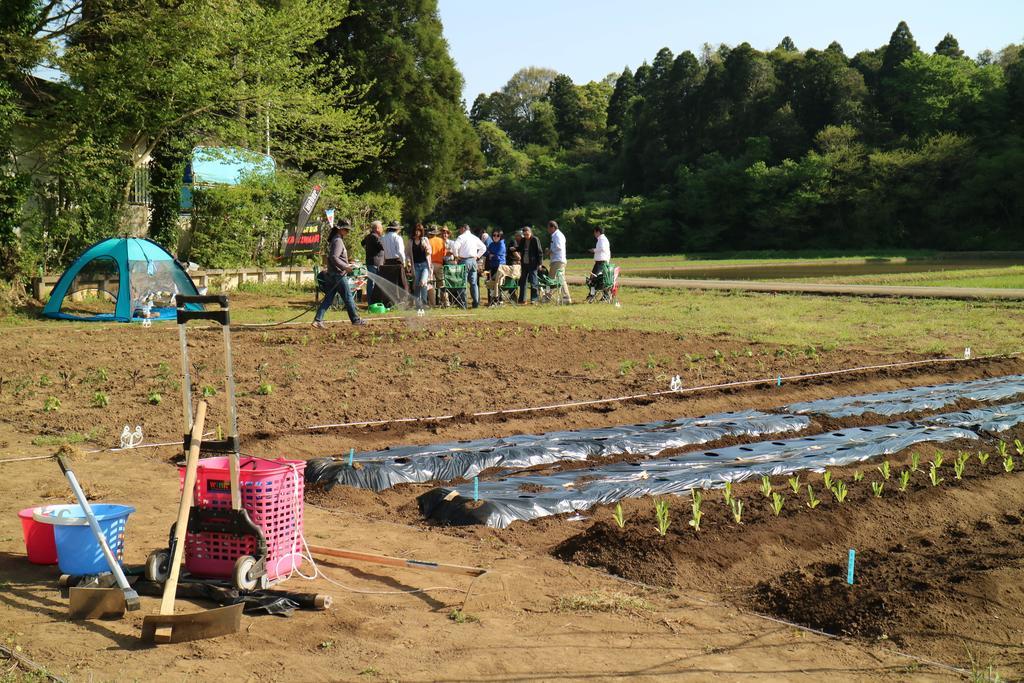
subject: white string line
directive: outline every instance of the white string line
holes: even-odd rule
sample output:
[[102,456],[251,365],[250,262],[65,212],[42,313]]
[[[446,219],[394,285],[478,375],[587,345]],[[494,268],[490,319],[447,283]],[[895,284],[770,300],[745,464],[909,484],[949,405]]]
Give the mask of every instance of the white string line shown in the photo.
[[[957,358],[953,357],[891,363],[768,378],[746,380],[684,388],[676,390],[666,390],[600,399],[567,402],[540,406],[475,412],[468,417],[483,417],[560,409],[570,407],[578,407],[664,396],[702,392],[711,390],[777,383],[781,381],[790,382],[820,377],[882,369],[944,363],[970,362],[998,358],[1013,358],[1019,356],[1021,351],[1008,354],[994,354],[969,358]],[[410,417],[315,425],[305,428],[310,431],[336,428],[370,426],[415,422],[443,421],[455,419],[456,415],[440,415],[425,417]]]
[[[173,442],[168,442],[145,444],[129,447],[116,447],[83,451],[82,454],[93,454],[109,452],[117,452],[135,450],[146,448],[153,448],[171,446],[183,446],[183,441],[177,441]],[[0,464],[14,462],[30,461],[48,459],[55,457],[53,454],[47,455],[13,458],[0,460]],[[214,433],[211,431],[203,435],[204,438]]]

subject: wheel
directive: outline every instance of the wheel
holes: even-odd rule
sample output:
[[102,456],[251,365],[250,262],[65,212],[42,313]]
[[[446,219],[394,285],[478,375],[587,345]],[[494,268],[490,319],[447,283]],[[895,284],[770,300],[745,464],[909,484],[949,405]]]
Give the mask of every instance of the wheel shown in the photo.
[[158,550],[151,553],[147,558],[145,565],[145,576],[148,580],[162,583],[168,579],[170,570],[170,554],[168,550]]
[[249,574],[251,569],[255,566],[256,560],[251,556],[241,556],[236,560],[233,571],[233,582],[236,587],[241,590],[250,591],[256,589],[260,583],[260,577],[256,577],[250,578]]

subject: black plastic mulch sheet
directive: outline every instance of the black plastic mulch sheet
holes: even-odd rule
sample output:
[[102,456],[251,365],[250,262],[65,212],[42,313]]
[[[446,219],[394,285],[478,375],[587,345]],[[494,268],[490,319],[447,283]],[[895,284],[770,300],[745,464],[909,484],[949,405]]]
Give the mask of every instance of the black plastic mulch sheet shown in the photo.
[[868,413],[888,416],[926,410],[939,410],[962,399],[981,401],[1001,401],[1024,395],[1024,375],[1012,375],[965,382],[926,386],[862,395],[795,403],[785,407],[786,411],[797,414],[817,414],[837,418],[858,416]]
[[727,481],[739,481],[764,475],[783,475],[802,470],[820,470],[897,452],[921,442],[945,442],[957,439],[978,439],[976,432],[957,427],[924,426],[908,422],[898,422],[889,425],[848,429],[838,432],[780,441],[768,441],[707,451],[697,451],[667,458],[581,469],[550,475],[524,475],[479,483],[479,499],[474,501],[473,484],[434,489],[420,496],[418,501],[421,512],[430,519],[453,524],[483,524],[503,529],[516,520],[526,520],[587,509],[595,505],[613,503],[624,498],[686,493],[695,488],[719,488]]
[[654,456],[668,449],[697,445],[730,436],[756,436],[797,432],[808,428],[809,420],[803,416],[769,414],[758,411],[742,411],[626,426],[525,435],[423,446],[407,446],[355,455],[353,468],[349,466],[346,459],[315,459],[308,462],[305,471],[307,484],[324,484],[328,489],[337,483],[380,491],[401,483],[416,483],[470,478],[489,468],[517,469],[563,461],[583,461],[615,454]]
[[990,408],[981,408],[924,418],[920,422],[939,425],[962,427],[993,434],[999,433],[1013,428],[1024,422],[1024,403],[1014,403]]

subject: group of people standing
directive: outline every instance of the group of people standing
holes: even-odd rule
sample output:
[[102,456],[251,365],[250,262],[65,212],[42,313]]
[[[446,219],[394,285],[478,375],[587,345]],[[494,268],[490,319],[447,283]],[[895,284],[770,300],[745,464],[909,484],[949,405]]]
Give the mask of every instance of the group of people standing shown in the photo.
[[[480,276],[486,272],[488,305],[499,304],[501,286],[508,279],[518,280],[518,304],[526,304],[526,289],[530,290],[530,303],[536,303],[539,296],[538,276],[544,265],[545,251],[531,226],[525,226],[506,241],[502,229],[472,231],[467,223],[458,227],[458,235],[453,240],[449,227],[435,225],[427,229],[420,223],[414,224],[407,242],[401,235],[402,226],[395,220],[385,229],[381,221],[373,221],[361,243],[366,254],[366,271],[391,283],[400,291],[410,292],[408,275],[412,276],[412,296],[418,311],[441,303],[437,298],[444,288],[444,265],[464,265],[472,308],[480,306]],[[323,318],[337,294],[341,296],[350,319],[356,325],[366,324],[358,315],[347,277],[355,267],[348,259],[344,239],[351,229],[351,222],[342,219],[332,230],[328,239],[325,276],[319,286],[326,292],[314,319],[313,327],[323,327]],[[547,275],[561,284],[556,294],[565,305],[573,302],[564,276],[567,260],[566,239],[555,220],[547,222],[549,238]],[[610,259],[610,243],[599,226],[594,231],[596,245],[591,250],[595,260],[589,284],[591,298]],[[367,303],[394,303],[391,296],[371,279],[366,284]]]

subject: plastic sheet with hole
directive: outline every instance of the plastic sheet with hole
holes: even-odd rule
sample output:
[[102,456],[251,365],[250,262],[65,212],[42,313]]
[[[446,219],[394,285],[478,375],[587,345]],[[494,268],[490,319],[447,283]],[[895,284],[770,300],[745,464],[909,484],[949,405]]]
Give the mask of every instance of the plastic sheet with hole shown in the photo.
[[922,419],[923,423],[967,428],[993,434],[1004,432],[1024,423],[1024,403],[1014,403],[995,407],[973,409],[965,411],[945,414]]
[[975,432],[959,427],[925,426],[909,422],[899,422],[888,425],[856,428],[802,438],[761,442],[706,451],[697,451],[666,458],[583,469],[549,475],[510,476],[499,480],[479,482],[478,500],[474,501],[473,484],[431,490],[418,498],[420,510],[428,519],[451,524],[482,524],[503,529],[516,520],[527,520],[588,509],[599,504],[610,504],[625,498],[687,493],[694,488],[720,488],[727,481],[741,481],[752,477],[785,475],[802,470],[821,471],[827,467],[844,465],[898,452],[919,443],[979,438]]
[[916,387],[892,391],[796,403],[786,406],[785,410],[795,414],[815,414],[838,418],[858,416],[868,413],[889,416],[927,410],[939,410],[964,399],[982,402],[1009,400],[1024,395],[1024,375],[1012,375],[965,382]]
[[380,451],[359,453],[354,456],[354,466],[348,466],[346,458],[310,460],[306,467],[306,484],[322,484],[327,488],[339,484],[381,491],[397,484],[466,479],[492,468],[513,470],[565,461],[583,461],[622,453],[650,457],[669,449],[698,445],[726,437],[757,436],[798,432],[809,427],[808,417],[772,414],[751,410],[617,427],[545,433],[541,435],[524,435],[422,446],[406,446]]

